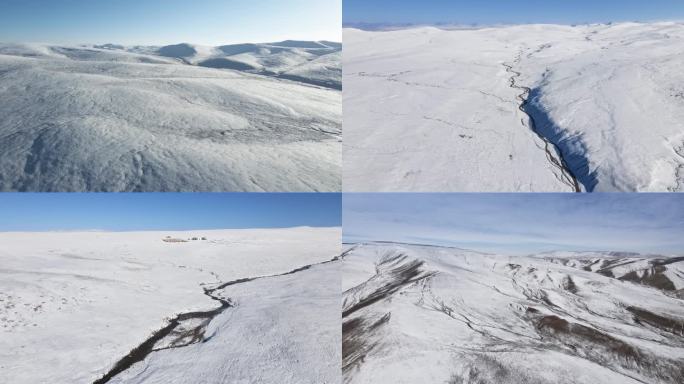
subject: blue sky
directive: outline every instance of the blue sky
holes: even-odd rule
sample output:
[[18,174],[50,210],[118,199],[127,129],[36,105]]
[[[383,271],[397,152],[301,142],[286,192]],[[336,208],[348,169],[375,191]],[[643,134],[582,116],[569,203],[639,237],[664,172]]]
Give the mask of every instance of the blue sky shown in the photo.
[[343,15],[345,24],[361,23],[416,24],[434,24],[438,23],[459,24],[512,24],[535,23],[576,24],[583,23],[629,21],[646,21],[684,19],[684,1],[678,0],[495,0],[344,0]]
[[328,227],[341,225],[341,195],[323,193],[295,194],[235,193],[23,193],[0,193],[0,231],[110,230],[114,231],[143,230],[225,229],[238,228],[263,228],[305,226]]
[[175,0],[1,0],[0,5],[0,41],[11,42],[39,42],[65,44],[96,43],[109,43],[151,45],[159,45],[185,42],[208,45],[254,42],[268,42],[289,39],[341,41],[341,0],[203,0],[199,1]]
[[684,255],[684,194],[519,194],[345,194],[343,198],[343,229],[345,242],[389,241],[454,246],[478,250],[519,254],[555,250],[594,250],[627,251]]

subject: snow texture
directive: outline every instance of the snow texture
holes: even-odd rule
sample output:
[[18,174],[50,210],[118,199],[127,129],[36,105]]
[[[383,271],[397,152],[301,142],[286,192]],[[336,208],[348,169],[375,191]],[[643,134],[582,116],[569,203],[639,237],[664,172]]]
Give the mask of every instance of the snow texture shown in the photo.
[[666,23],[565,26],[555,25],[530,25],[462,30],[443,30],[431,27],[379,32],[344,29],[344,90],[343,101],[345,113],[344,176],[346,191],[684,191],[684,73],[681,69],[684,44],[684,24]]
[[494,255],[454,248],[385,243],[357,244],[343,254],[343,375],[345,383],[522,383],[547,384],[614,383],[680,384],[684,378],[684,257],[679,257],[598,252],[544,254],[528,256]]
[[[340,228],[301,228],[288,229],[228,230],[192,232],[166,232],[0,233],[0,383],[90,383],[97,382],[156,383],[211,383],[234,382],[293,383],[336,383],[340,378],[339,262],[328,262],[340,253]],[[172,323],[172,319],[180,319],[181,324],[154,345],[154,351],[105,381],[98,381],[145,341]],[[211,316],[186,316],[214,311]]]
[[215,318],[207,329],[205,341],[187,346],[153,353],[149,358],[113,379],[110,383],[144,383],[153,384],[206,382],[211,383],[305,383],[309,384],[340,383],[341,340],[339,318],[339,283],[340,277],[338,263],[333,263],[285,276],[269,278],[234,286],[221,292],[235,303],[236,308],[230,308]]
[[35,44],[0,44],[0,190],[7,191],[339,191],[341,187],[341,139],[340,46],[315,42],[283,42],[270,45],[253,44],[241,51],[234,46],[206,47],[185,44],[163,47],[125,47],[113,45],[67,47]]

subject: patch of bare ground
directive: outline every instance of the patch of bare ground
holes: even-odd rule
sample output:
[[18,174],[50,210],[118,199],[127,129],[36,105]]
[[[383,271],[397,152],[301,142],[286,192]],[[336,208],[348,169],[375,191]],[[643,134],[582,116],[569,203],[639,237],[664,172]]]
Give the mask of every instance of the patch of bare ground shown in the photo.
[[357,311],[389,297],[404,287],[411,284],[434,275],[434,273],[426,272],[422,269],[424,262],[416,259],[411,259],[405,254],[394,254],[390,253],[383,256],[376,267],[376,274],[365,283],[350,290],[357,290],[368,283],[380,283],[372,291],[358,299],[348,303],[346,297],[343,304],[343,319]]
[[602,275],[608,277],[613,278],[615,277],[613,273],[610,269],[605,269],[607,270],[600,270],[596,272]]
[[636,271],[632,271],[620,277],[619,280],[628,281],[650,286],[663,290],[669,291],[673,291],[676,289],[674,283],[663,273],[668,269],[663,265],[659,264],[649,269],[645,269],[638,272]]
[[360,318],[356,318],[344,321],[342,327],[342,371],[346,382],[350,380],[350,373],[354,368],[363,363],[365,356],[378,347],[379,343],[370,340],[377,339],[377,334],[383,326],[389,323],[392,313],[388,313],[375,320]]
[[390,298],[404,287],[421,281],[434,275],[434,273],[423,270],[424,262],[410,258],[407,254],[390,252],[382,256],[376,265],[376,274],[365,282],[346,291],[344,295],[342,315],[343,319],[342,330],[342,370],[345,383],[351,381],[354,368],[358,367],[369,353],[379,348],[381,344],[381,329],[390,322],[391,313],[372,314],[366,313],[360,314],[359,311],[383,300]]
[[576,285],[571,276],[567,275],[562,279],[561,285],[562,284],[563,289],[574,294],[578,294],[578,289]]
[[[684,257],[669,257],[665,258],[655,258],[648,261],[649,267],[633,270],[619,277],[615,275],[614,269],[618,267],[623,267],[629,264],[633,264],[641,259],[626,260],[622,259],[606,260],[601,260],[600,268],[595,272],[611,278],[616,278],[622,281],[627,281],[639,284],[650,286],[661,290],[673,292],[677,297],[678,295],[675,285],[665,274],[668,265],[684,261]],[[615,255],[624,256],[634,256],[629,253],[615,253]],[[599,261],[596,261],[582,269],[591,271],[591,265],[595,264]]]
[[684,382],[684,365],[681,361],[658,358],[649,353],[629,344],[624,341],[593,328],[580,324],[571,322],[554,315],[536,317],[535,324],[538,331],[545,341],[567,348],[564,352],[584,358],[625,375],[636,378],[635,374],[646,377],[655,378],[664,383],[678,384]]
[[554,315],[540,317],[536,324],[537,330],[545,336],[559,337],[560,336],[570,336],[588,342],[598,344],[612,353],[626,360],[636,360],[640,357],[637,350],[628,344],[620,340],[589,327],[577,323],[573,323]]
[[492,356],[484,354],[480,354],[475,356],[473,360],[467,366],[464,373],[460,374],[453,374],[447,384],[509,384],[551,384],[550,382],[529,374],[514,367],[508,366],[498,360]]
[[684,337],[684,320],[679,320],[661,315],[656,314],[641,308],[631,306],[626,308],[627,310],[633,314],[634,321],[639,324],[647,324],[662,331],[673,334],[677,336]]

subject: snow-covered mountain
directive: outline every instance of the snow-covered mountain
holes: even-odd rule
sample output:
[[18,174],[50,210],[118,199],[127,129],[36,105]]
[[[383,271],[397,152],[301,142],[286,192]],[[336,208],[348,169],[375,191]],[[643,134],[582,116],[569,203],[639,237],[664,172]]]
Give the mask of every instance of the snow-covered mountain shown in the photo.
[[222,230],[187,232],[168,232],[0,233],[0,341],[0,381],[4,383],[186,383],[193,382],[336,383],[340,377],[339,262],[333,261],[340,252],[340,228],[301,228],[284,229]]
[[[39,44],[1,44],[0,52],[0,190],[11,191],[337,191],[341,189],[341,139],[340,46],[326,42],[282,42],[239,46],[205,47],[186,44],[162,47],[125,47],[112,44],[70,47]],[[230,66],[228,62],[243,63]]]
[[[371,243],[356,245],[345,252],[343,260],[343,374],[345,383],[540,383],[681,383],[684,376],[684,258],[601,252],[549,254],[526,256],[491,255],[462,249],[400,244]],[[645,276],[656,276],[659,283],[654,284]]]
[[645,24],[630,23],[576,26],[530,25],[460,30],[443,30],[431,27],[374,32],[346,28],[344,32],[344,97],[345,123],[344,174],[346,191],[684,191],[684,76],[683,65],[684,25],[670,22]]

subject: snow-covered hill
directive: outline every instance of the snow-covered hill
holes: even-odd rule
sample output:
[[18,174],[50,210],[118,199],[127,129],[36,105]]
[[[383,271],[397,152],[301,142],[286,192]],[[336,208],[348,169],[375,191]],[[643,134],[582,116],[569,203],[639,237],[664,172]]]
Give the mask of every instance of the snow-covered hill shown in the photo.
[[[218,53],[220,48],[185,45],[165,47],[123,47],[114,45],[67,47],[33,44],[1,44],[0,50],[0,190],[11,191],[337,191],[341,189],[341,95],[334,85],[339,79],[339,47],[312,42],[313,48],[265,46],[238,54]],[[206,61],[235,56],[246,62],[253,59],[259,65],[257,70],[208,65]]]
[[683,65],[684,25],[678,23],[565,26],[553,25],[531,25],[463,30],[442,30],[430,27],[394,31],[372,32],[350,29],[344,30],[344,103],[345,114],[344,172],[345,190],[426,191],[684,191],[684,76]]
[[[341,89],[341,57],[342,44],[324,41],[298,41],[288,40],[280,42],[256,44],[251,43],[229,45],[214,47],[203,46],[184,43],[180,44],[160,47],[152,46],[143,46],[127,47],[112,45],[102,45],[94,47],[168,57],[189,64],[213,68],[233,69],[242,71],[292,79],[298,81],[324,86],[336,89]],[[297,74],[295,78],[293,72]]]
[[181,232],[0,233],[0,341],[0,383],[102,383],[106,382],[147,383],[227,382],[225,377],[258,379],[266,383],[318,383],[339,381],[339,262],[329,262],[339,254],[340,228],[293,228],[266,230],[232,230]]
[[[413,245],[372,243],[354,246],[343,258],[343,374],[345,383],[540,383],[651,383],[681,383],[684,378],[684,306],[681,295],[684,284],[684,259],[664,256],[657,257],[600,252],[577,254],[572,253],[509,257],[475,252],[461,249]],[[632,271],[643,271],[646,264],[663,266],[659,279],[669,281],[672,287],[656,285],[616,272],[629,264],[640,264]],[[600,273],[610,264],[615,274]]]

